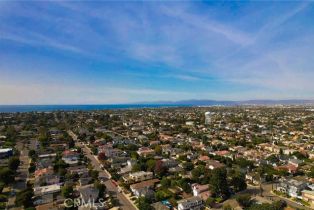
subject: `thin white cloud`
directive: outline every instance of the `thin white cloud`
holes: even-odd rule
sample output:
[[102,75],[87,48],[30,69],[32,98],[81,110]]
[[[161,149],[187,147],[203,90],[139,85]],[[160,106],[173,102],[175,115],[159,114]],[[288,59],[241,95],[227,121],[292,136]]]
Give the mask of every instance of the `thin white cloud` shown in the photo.
[[137,43],[130,47],[130,52],[129,52],[131,56],[140,60],[145,61],[156,62],[160,62],[170,64],[174,66],[181,64],[182,64],[182,61],[176,48],[170,45],[167,46],[163,45],[151,44]]
[[162,98],[168,100],[173,99],[188,98],[192,96],[191,93],[176,91],[170,91],[145,88],[119,87],[108,87],[96,86],[92,87],[82,86],[40,84],[29,84],[25,83],[19,84],[6,84],[5,81],[0,84],[0,104],[68,104],[89,104],[100,103],[104,104],[119,103],[127,103],[143,101],[145,99],[152,101]]
[[173,17],[178,18],[184,23],[196,28],[204,30],[210,33],[214,32],[215,33],[224,37],[228,40],[241,45],[245,45],[252,42],[253,41],[252,37],[248,34],[226,25],[211,19],[207,18],[205,18],[201,15],[193,14],[185,10],[169,8],[170,7],[164,7],[161,11],[165,13],[167,15]]
[[[312,50],[314,46],[312,41],[314,37],[303,37],[294,43],[286,46],[285,48],[281,48],[267,53],[261,53],[260,57],[253,59],[249,62],[245,63],[245,65],[235,67],[234,71],[229,73],[229,75],[223,75],[226,81],[247,85],[254,87],[259,87],[274,90],[298,93],[300,95],[311,92],[314,88],[313,77],[314,79],[314,64],[309,63],[308,61],[313,59]],[[228,64],[232,66],[232,63]]]
[[196,81],[201,80],[201,78],[193,76],[179,74],[177,75],[172,75],[173,77],[179,79],[187,81]]
[[61,43],[56,41],[56,40],[49,38],[49,37],[34,33],[28,33],[29,36],[27,38],[24,36],[20,36],[16,34],[12,34],[4,32],[0,32],[0,39],[13,41],[16,42],[27,45],[41,47],[45,47],[52,48],[64,51],[68,51],[76,53],[80,53],[85,54],[86,52],[79,48],[75,46],[69,45],[65,43]]
[[162,74],[157,74],[153,75],[149,74],[146,72],[141,72],[143,73],[138,72],[134,73],[135,72],[130,73],[130,72],[125,73],[121,73],[125,76],[131,76],[143,78],[164,78],[170,78],[185,81],[193,81],[191,82],[203,80],[206,81],[206,80],[210,81],[211,80],[206,77],[196,76],[192,76],[187,74],[183,74],[181,70],[171,73],[173,74],[168,73]]
[[297,6],[291,10],[286,13],[282,14],[280,14],[276,17],[271,20],[273,21],[268,22],[259,30],[254,39],[255,39],[256,42],[259,38],[266,36],[270,36],[273,35],[273,30],[278,30],[278,26],[279,27],[290,19],[291,19],[298,14],[310,6],[312,2],[308,1],[309,2],[302,2]]

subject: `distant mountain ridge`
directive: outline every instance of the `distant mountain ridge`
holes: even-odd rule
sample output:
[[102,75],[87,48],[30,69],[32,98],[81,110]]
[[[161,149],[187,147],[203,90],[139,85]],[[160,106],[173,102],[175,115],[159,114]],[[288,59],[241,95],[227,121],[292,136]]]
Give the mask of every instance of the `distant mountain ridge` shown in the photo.
[[161,104],[178,105],[182,105],[203,106],[224,105],[228,106],[235,105],[314,105],[314,100],[298,99],[275,100],[242,100],[237,101],[229,100],[196,100],[192,99],[190,100],[170,101],[164,101],[146,102],[136,103],[139,104]]

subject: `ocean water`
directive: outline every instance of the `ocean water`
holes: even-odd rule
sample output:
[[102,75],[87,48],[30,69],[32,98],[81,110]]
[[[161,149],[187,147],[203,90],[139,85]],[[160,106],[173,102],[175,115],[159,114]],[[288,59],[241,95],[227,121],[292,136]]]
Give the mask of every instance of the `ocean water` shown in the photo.
[[99,110],[120,109],[131,109],[148,108],[152,108],[181,107],[188,106],[186,105],[177,105],[157,104],[119,104],[115,105],[0,105],[0,113],[6,113],[27,112],[41,112],[62,111],[84,111]]

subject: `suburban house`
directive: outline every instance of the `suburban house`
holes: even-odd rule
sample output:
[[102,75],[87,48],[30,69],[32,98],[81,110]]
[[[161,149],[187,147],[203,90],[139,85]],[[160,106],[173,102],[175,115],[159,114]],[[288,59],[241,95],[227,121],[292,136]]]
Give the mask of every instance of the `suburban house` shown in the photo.
[[298,168],[299,167],[302,162],[303,164],[303,161],[302,160],[294,159],[290,159],[288,162],[288,164],[292,165]]
[[232,157],[230,151],[226,150],[221,150],[223,151],[216,151],[211,153],[211,154],[219,156],[224,156],[232,158],[230,157]]
[[141,156],[146,157],[152,155],[156,154],[155,153],[155,151],[147,147],[142,147],[138,149],[137,153]]
[[77,152],[69,150],[67,150],[63,152],[62,159],[65,163],[70,165],[74,165],[78,164],[79,156],[79,154]]
[[148,197],[154,194],[153,188],[156,183],[159,182],[159,179],[153,179],[145,181],[130,185],[130,188],[132,192],[136,197],[140,197],[143,196]]
[[98,153],[104,153],[107,158],[112,158],[121,157],[123,153],[123,151],[117,148],[113,148],[112,145],[112,144],[108,144],[100,146],[98,148]]
[[292,174],[296,173],[298,171],[298,167],[292,164],[288,163],[288,164],[280,166],[275,167],[276,170],[283,170],[287,171]]
[[62,189],[61,188],[59,184],[52,184],[54,185],[49,185],[41,187],[34,187],[34,195],[41,196],[54,193],[58,192]]
[[123,177],[124,181],[128,183],[133,182],[139,182],[151,179],[153,178],[153,173],[151,172],[140,171],[138,172],[131,173],[127,176]]
[[221,168],[226,166],[222,163],[221,163],[218,161],[210,159],[211,160],[207,160],[206,163],[207,168],[211,169],[212,170],[217,168]]
[[276,190],[286,194],[290,196],[295,198],[299,198],[302,199],[301,192],[307,188],[307,183],[302,181],[299,181],[294,179],[290,179],[288,180],[284,180],[279,183],[276,187]]
[[125,174],[128,173],[132,171],[132,167],[135,165],[136,161],[134,160],[127,160],[127,165],[124,167],[120,168],[120,171],[117,173],[121,174]]
[[192,197],[178,201],[178,210],[201,210],[203,207],[204,206],[202,198],[198,196],[194,196]]
[[261,180],[263,183],[265,180],[265,178],[260,176],[257,172],[249,172],[251,173],[247,173],[245,176],[247,183],[250,184],[258,185],[261,184]]
[[197,159],[200,161],[205,161],[203,162],[210,160],[210,158],[208,156],[204,155],[202,156],[201,156]]
[[98,197],[99,193],[99,190],[97,189],[92,185],[84,185],[86,186],[82,186],[78,188],[79,194],[80,192],[80,197],[83,201],[88,202],[89,200],[92,201],[96,201]]
[[[52,193],[50,194],[48,194],[40,196],[35,196],[34,198],[34,202],[32,202],[36,205],[41,205],[51,203],[53,202],[53,197],[54,197]],[[37,210],[37,207],[36,208]]]
[[166,134],[160,134],[159,136],[160,140],[165,142],[166,141],[171,141],[175,138],[174,137]]
[[172,168],[178,166],[178,162],[174,159],[163,159],[161,160],[162,162],[162,166],[163,166],[167,168]]
[[51,176],[55,173],[54,172],[52,167],[48,167],[48,168],[39,169],[34,172],[35,178],[36,179],[43,179],[49,176]]
[[76,173],[80,175],[83,174],[88,174],[88,170],[86,166],[82,165],[77,165],[79,166],[71,166],[67,168],[67,171],[71,174],[76,174]]
[[311,208],[314,208],[314,191],[304,190],[302,192],[302,199],[310,204]]
[[192,184],[192,191],[194,196],[200,196],[205,202],[212,194],[209,190],[209,186],[207,185],[202,185],[195,183],[196,184]]
[[92,180],[93,179],[89,176],[87,177],[83,176],[85,177],[81,177],[80,176],[79,181],[80,186],[83,186],[89,184]]
[[35,178],[34,186],[50,185],[57,184],[60,182],[60,178],[59,175],[53,174],[44,174],[46,175],[38,176]]

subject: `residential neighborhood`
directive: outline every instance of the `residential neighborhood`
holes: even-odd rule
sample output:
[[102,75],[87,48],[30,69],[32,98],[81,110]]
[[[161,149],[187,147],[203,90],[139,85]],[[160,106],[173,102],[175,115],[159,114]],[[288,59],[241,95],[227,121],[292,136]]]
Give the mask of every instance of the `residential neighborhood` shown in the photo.
[[115,209],[165,210],[174,209],[180,210],[221,209],[275,209],[314,209],[314,109],[306,106],[214,106],[210,107],[188,107],[148,108],[116,110],[0,113],[0,184],[1,188],[0,209]]

